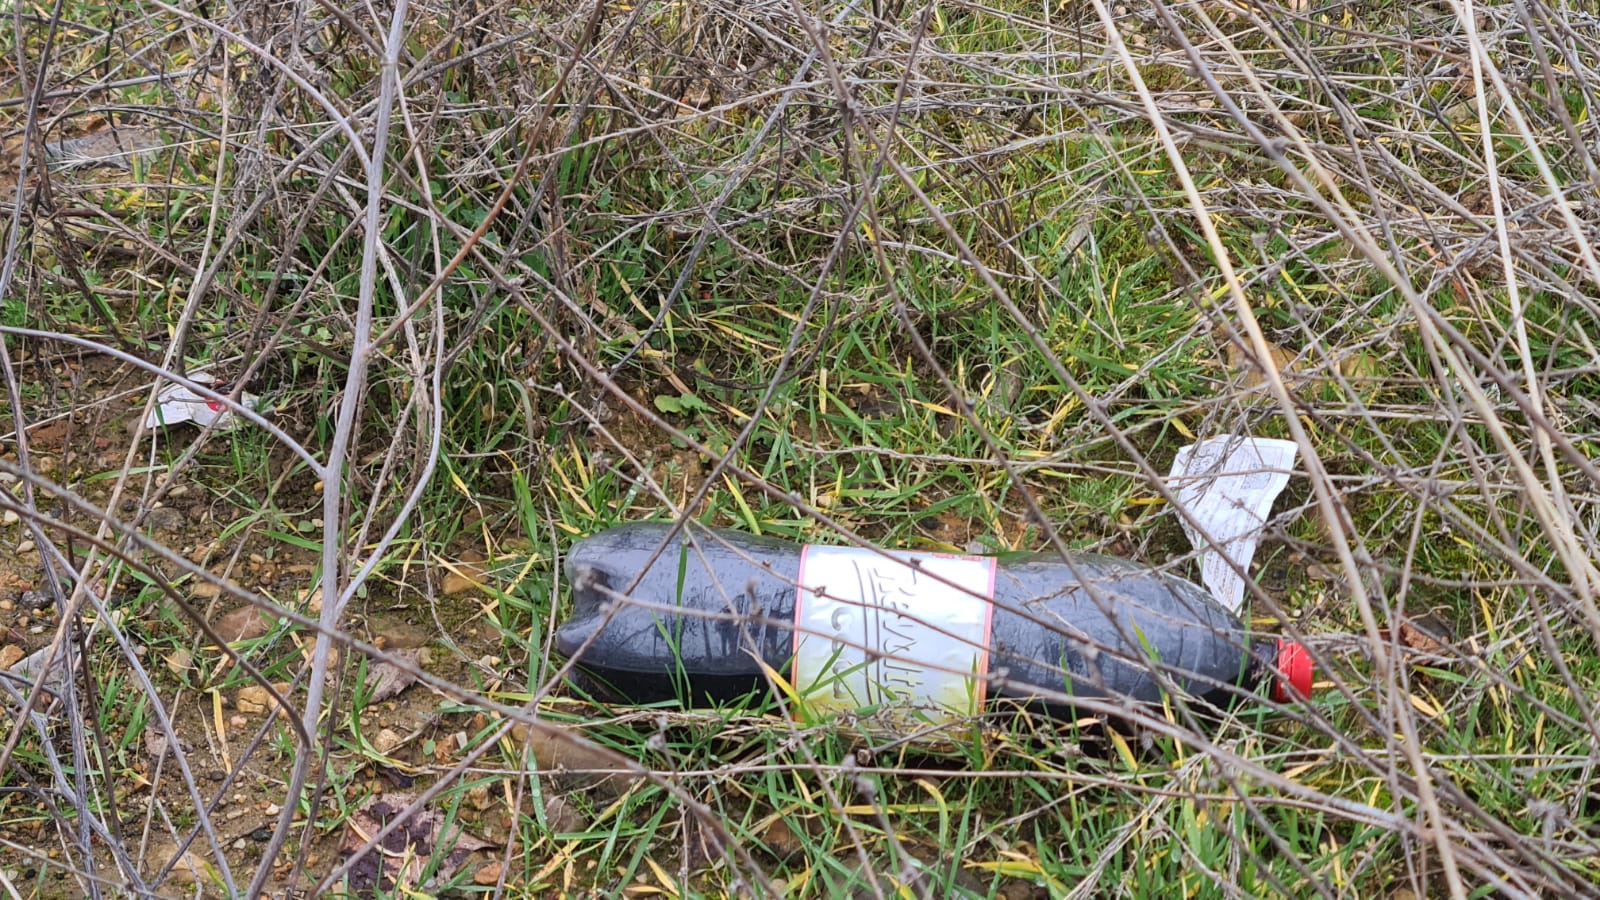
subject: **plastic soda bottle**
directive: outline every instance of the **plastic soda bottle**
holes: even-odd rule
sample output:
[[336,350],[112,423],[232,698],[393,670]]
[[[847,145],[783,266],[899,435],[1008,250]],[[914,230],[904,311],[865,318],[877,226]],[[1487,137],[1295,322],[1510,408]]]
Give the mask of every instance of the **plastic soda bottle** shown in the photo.
[[574,609],[555,637],[558,650],[621,697],[640,703],[680,698],[692,704],[732,700],[766,686],[775,674],[806,713],[894,710],[924,724],[974,715],[990,700],[1006,698],[1069,717],[1077,697],[1159,704],[1169,687],[1221,708],[1261,686],[1279,703],[1310,696],[1311,657],[1299,643],[1253,634],[1204,590],[1187,581],[1120,558],[1091,554],[1017,554],[1001,557],[808,545],[689,525],[668,539],[669,523],[639,523],[613,528],[576,543],[565,560]]

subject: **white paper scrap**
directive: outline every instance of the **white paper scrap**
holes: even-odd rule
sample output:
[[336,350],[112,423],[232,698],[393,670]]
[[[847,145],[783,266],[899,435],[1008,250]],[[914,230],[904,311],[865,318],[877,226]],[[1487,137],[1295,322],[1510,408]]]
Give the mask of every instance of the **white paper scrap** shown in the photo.
[[[180,384],[170,384],[158,391],[156,408],[147,416],[143,423],[146,430],[152,430],[164,425],[168,426],[191,421],[203,427],[214,424],[221,428],[231,427],[237,423],[230,408],[224,403],[201,396]],[[215,384],[215,377],[204,373],[193,373],[189,377],[192,381],[209,386]],[[259,401],[257,396],[246,393],[240,396],[240,403],[249,409],[256,409]]]
[[[1186,515],[1182,523],[1192,545],[1201,553],[1202,580],[1216,599],[1236,614],[1241,614],[1246,581],[1237,573],[1248,570],[1273,502],[1287,484],[1297,462],[1297,445],[1291,441],[1226,435],[1182,448],[1175,457],[1169,480]],[[1228,560],[1238,564],[1237,571]]]

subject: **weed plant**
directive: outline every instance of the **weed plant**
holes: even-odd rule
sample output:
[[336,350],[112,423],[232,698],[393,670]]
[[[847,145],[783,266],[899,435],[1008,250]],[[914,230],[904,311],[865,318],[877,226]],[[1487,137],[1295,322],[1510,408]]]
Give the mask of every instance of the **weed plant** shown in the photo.
[[[12,665],[0,758],[0,882],[28,896],[274,895],[955,897],[1578,896],[1600,891],[1596,430],[1600,430],[1600,171],[1593,111],[1600,33],[1579,7],[1530,3],[1177,5],[751,2],[185,5],[69,2],[15,12],[3,34],[6,206],[0,316],[6,395],[3,653],[55,646],[53,676]],[[928,740],[794,719],[778,691],[707,709],[619,704],[577,688],[551,642],[570,596],[560,563],[576,539],[626,521],[680,519],[794,540],[975,553],[1091,549],[1198,576],[1165,476],[1180,446],[1229,433],[1295,440],[1303,465],[1268,523],[1250,594],[1250,627],[1301,639],[1319,666],[1315,697],[1195,719],[1178,697],[1128,729],[995,707]],[[239,427],[145,433],[138,425],[159,387],[204,372]],[[50,168],[47,146],[115,128],[160,138],[130,164]],[[438,819],[426,852],[370,822],[362,811],[383,797]],[[212,626],[246,603],[267,612],[270,626],[224,648]],[[386,664],[421,680],[398,700],[378,697],[372,678]],[[396,636],[421,631],[425,655],[405,655]]]

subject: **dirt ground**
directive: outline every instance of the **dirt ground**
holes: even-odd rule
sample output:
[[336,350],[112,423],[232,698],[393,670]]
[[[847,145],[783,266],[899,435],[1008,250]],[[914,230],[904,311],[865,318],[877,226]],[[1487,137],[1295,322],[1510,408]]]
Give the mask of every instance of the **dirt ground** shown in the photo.
[[[177,853],[198,820],[193,793],[152,710],[160,703],[237,881],[247,882],[278,819],[287,771],[299,750],[269,693],[214,643],[191,618],[196,614],[294,703],[303,700],[311,633],[243,602],[141,548],[124,544],[110,566],[91,540],[99,525],[87,507],[101,508],[186,561],[280,606],[314,616],[319,554],[283,538],[284,519],[310,521],[319,501],[309,475],[286,478],[273,494],[273,516],[243,506],[217,463],[226,435],[169,483],[162,474],[198,432],[182,425],[153,437],[137,428],[149,381],[130,366],[94,356],[23,364],[34,371],[28,469],[79,498],[63,500],[40,483],[36,503],[45,535],[105,602],[104,614],[85,599],[64,630],[35,536],[18,510],[7,511],[0,537],[11,552],[0,554],[0,666],[11,670],[48,651],[61,632],[82,641],[86,672],[72,682],[90,746],[89,795],[107,802],[101,814],[146,879],[163,880],[162,895],[190,895],[210,877],[204,839]],[[343,630],[452,683],[518,690],[502,680],[517,668],[503,658],[501,632],[484,618],[492,605],[473,582],[483,576],[480,554],[463,548],[452,567],[417,565],[373,581],[371,590],[351,603]],[[364,703],[356,721],[341,713],[330,767],[339,801],[419,791],[452,764],[467,738],[486,726],[482,716],[446,710],[446,697],[406,679],[379,687],[396,674],[370,662],[359,688],[353,663],[331,709],[350,710],[352,691],[397,690],[385,700]],[[75,829],[70,802],[44,803],[37,788],[50,782],[37,728],[15,726],[18,741],[0,799],[0,838],[24,850],[6,862],[6,874],[42,896],[82,896],[83,886],[54,863]],[[305,871],[321,874],[341,860],[350,829],[337,809],[325,810],[307,848]],[[64,765],[72,760],[67,703],[46,695],[39,704],[48,742]],[[502,843],[512,821],[504,807],[469,808],[462,824],[491,846]],[[7,439],[0,482],[18,506],[23,498],[18,443]],[[109,853],[97,842],[102,877],[124,884]],[[303,843],[292,839],[278,866],[284,873]],[[177,588],[174,598],[152,582],[158,572]],[[110,622],[118,624],[126,650],[111,636]]]
[[[92,509],[103,509],[176,557],[281,609],[316,617],[320,496],[314,479],[284,455],[270,469],[283,475],[272,486],[244,484],[226,464],[233,435],[218,435],[172,480],[164,475],[199,433],[190,425],[151,434],[137,428],[149,383],[136,369],[100,356],[41,364],[29,433],[30,469],[83,502],[40,488],[39,519],[48,537],[103,599],[109,616],[88,604],[71,617],[68,633],[82,639],[86,673],[74,680],[92,768],[86,792],[141,876],[162,896],[219,896],[219,866],[198,824],[209,820],[234,884],[247,885],[279,823],[287,776],[301,747],[264,683],[242,670],[246,661],[298,711],[305,700],[313,631],[244,601],[145,547],[107,537],[114,565],[84,537],[100,528]],[[315,824],[299,818],[266,887],[278,897],[296,866],[312,882],[345,864],[395,813],[454,769],[498,722],[376,661],[350,659],[323,721],[334,746]],[[533,640],[510,650],[494,595],[527,571],[528,556],[485,560],[480,531],[466,527],[455,545],[385,570],[348,608],[341,630],[448,683],[516,703],[527,692]],[[432,803],[348,872],[356,896],[423,875],[408,859],[426,854],[447,827],[457,848],[449,868],[493,885],[517,820],[540,812],[552,831],[584,831],[593,782],[563,778],[546,783],[542,810],[534,811],[515,765],[529,733],[518,730],[475,771],[499,771],[467,788],[448,826]],[[78,858],[71,802],[41,800],[50,775],[37,728],[21,729],[6,791],[0,792],[0,838],[23,851],[6,873],[39,897],[82,897],[84,883],[58,861]],[[10,667],[49,648],[61,629],[59,606],[46,581],[37,539],[20,515],[12,515],[0,535],[13,552],[0,556],[0,665]],[[709,470],[709,460],[666,441],[640,416],[622,409],[593,434],[645,468],[671,498],[687,499]],[[977,537],[974,522],[937,512],[915,522],[922,541],[962,549]],[[66,700],[44,699],[46,739],[58,759],[70,764],[73,739]],[[570,748],[532,741],[542,769],[604,766]],[[781,820],[760,837],[765,862],[781,870],[786,841]],[[93,856],[108,884],[127,884],[105,842],[97,840]],[[1037,897],[1031,882],[1008,883],[1006,897]],[[170,721],[176,748],[156,721],[157,703]],[[14,441],[0,460],[14,468],[21,464]],[[482,509],[484,518],[511,521],[508,510]],[[12,474],[4,488],[20,499],[22,482]],[[221,650],[197,618],[235,651]],[[175,587],[171,594],[158,586],[157,572]],[[545,852],[515,843],[518,853]]]

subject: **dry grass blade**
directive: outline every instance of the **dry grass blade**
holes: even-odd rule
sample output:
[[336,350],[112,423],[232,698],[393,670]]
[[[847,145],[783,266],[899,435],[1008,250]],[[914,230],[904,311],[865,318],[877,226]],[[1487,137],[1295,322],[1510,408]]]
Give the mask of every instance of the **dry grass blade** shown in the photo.
[[[33,896],[494,889],[501,896],[1138,896],[1585,895],[1600,878],[1599,701],[1600,305],[1600,31],[1583,10],[1530,3],[1034,4],[729,2],[201,5],[67,2],[7,17],[0,357],[7,416],[0,459],[0,841],[30,862],[0,879]],[[760,659],[752,692],[705,708],[625,703],[556,649],[578,594],[562,566],[580,538],[637,519],[671,519],[706,558],[743,547],[700,524],[801,542],[967,553],[1109,551],[1187,578],[1198,570],[1167,468],[1183,444],[1241,433],[1294,440],[1303,464],[1267,525],[1248,591],[1250,644],[1291,636],[1315,655],[1320,689],[1308,704],[1271,703],[1234,684],[1227,711],[1178,690],[1184,674],[1130,637],[1078,642],[1096,658],[1138,665],[1168,692],[1160,705],[1082,693],[1070,652],[1041,661],[1062,683],[1036,687],[1058,720],[997,702],[953,726],[880,734],[871,710],[812,721],[782,660]],[[190,387],[237,428],[138,427],[167,384]],[[683,597],[649,597],[643,566],[603,587],[608,617],[679,615]],[[719,585],[726,603],[704,614],[744,635],[793,625],[734,605],[745,585]],[[653,693],[705,702],[677,646]],[[473,839],[443,868],[415,852],[462,834]],[[1076,633],[1021,604],[1051,648]]]

